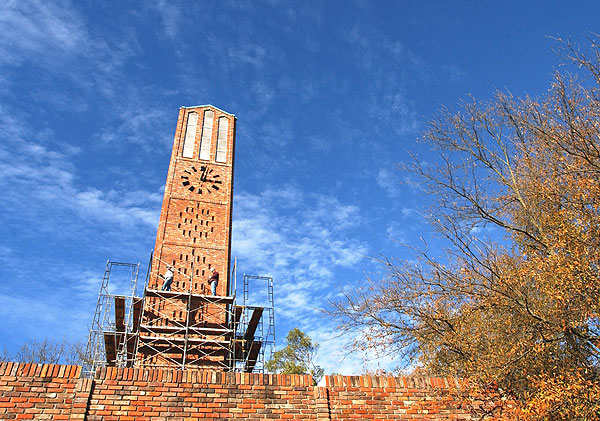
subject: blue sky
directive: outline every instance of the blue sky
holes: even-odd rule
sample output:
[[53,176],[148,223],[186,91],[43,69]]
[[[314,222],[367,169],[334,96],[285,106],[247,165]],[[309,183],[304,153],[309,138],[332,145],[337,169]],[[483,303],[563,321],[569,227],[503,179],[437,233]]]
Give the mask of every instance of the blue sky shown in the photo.
[[343,358],[342,344],[352,338],[336,336],[335,322],[318,312],[343,289],[361,286],[366,273],[377,277],[380,268],[370,258],[382,255],[411,258],[395,239],[412,244],[431,234],[421,215],[427,201],[419,191],[401,182],[406,176],[396,170],[396,163],[407,161],[410,150],[426,160],[432,156],[416,139],[442,104],[454,109],[469,93],[482,100],[490,97],[495,89],[509,89],[514,95],[540,95],[547,91],[553,70],[560,64],[549,36],[571,37],[582,43],[589,32],[598,32],[598,2],[518,1],[497,2],[487,1],[263,1],[181,2],[164,0],[104,2],[4,0],[0,5],[0,185],[0,345],[14,352],[22,342],[36,338],[79,340],[87,336],[106,259],[142,263],[142,275],[154,241],[179,106],[212,104],[238,117],[234,193],[233,252],[241,272],[275,277],[276,333],[279,346],[290,328],[299,327],[321,343],[320,364],[329,372],[355,373],[362,371],[365,356],[370,368],[395,366],[393,361],[356,354]]

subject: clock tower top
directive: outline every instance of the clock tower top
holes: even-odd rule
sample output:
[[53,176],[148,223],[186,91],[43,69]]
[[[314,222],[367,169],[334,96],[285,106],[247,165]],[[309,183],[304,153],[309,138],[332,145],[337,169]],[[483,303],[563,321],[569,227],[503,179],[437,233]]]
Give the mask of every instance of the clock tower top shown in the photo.
[[219,272],[218,295],[227,295],[229,288],[228,276],[230,263],[231,224],[236,116],[211,105],[180,108],[168,173],[154,252],[153,270],[149,282],[150,287],[159,287],[163,280],[158,276],[165,271],[167,263],[175,268],[174,288],[191,288],[192,293],[204,293],[207,279],[213,267]]

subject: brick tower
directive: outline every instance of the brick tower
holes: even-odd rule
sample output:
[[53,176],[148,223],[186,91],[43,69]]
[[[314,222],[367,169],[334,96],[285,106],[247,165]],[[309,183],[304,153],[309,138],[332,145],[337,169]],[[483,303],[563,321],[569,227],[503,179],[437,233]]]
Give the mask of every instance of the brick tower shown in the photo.
[[[194,107],[182,107],[180,110],[167,178],[154,251],[155,260],[159,259],[158,273],[163,274],[167,263],[173,265],[177,271],[173,283],[173,289],[190,289],[182,284],[193,278],[192,293],[203,293],[207,289],[206,281],[213,266],[220,274],[216,295],[227,296],[230,259],[231,225],[235,128],[235,116],[209,105]],[[149,285],[155,288],[163,283],[154,273]]]
[[[151,267],[144,294],[145,298],[139,328],[136,362],[137,366],[228,369],[228,341],[231,337],[230,258],[233,175],[236,117],[211,105],[180,108],[168,173]],[[219,278],[216,295],[212,296],[207,281],[214,267],[219,272]],[[161,291],[168,265],[172,267],[174,274],[171,291]]]

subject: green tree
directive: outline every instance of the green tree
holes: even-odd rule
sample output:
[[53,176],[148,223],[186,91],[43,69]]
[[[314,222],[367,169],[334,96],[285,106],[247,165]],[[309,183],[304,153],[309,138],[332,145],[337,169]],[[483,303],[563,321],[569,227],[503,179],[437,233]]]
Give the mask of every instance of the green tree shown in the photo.
[[266,363],[266,369],[271,372],[276,372],[288,374],[310,374],[313,378],[316,385],[324,375],[324,370],[320,367],[316,365],[314,361],[318,352],[319,344],[311,340],[309,336],[297,328],[295,328],[288,332],[286,339],[286,346],[282,349],[274,353],[273,358]]
[[549,92],[541,98],[517,98],[499,91],[489,103],[474,101],[464,104],[459,112],[442,111],[423,137],[439,155],[436,163],[417,161],[410,170],[436,201],[430,211],[431,222],[448,244],[446,253],[417,252],[416,258],[404,261],[382,260],[388,274],[382,280],[368,280],[366,288],[347,293],[334,312],[343,328],[359,332],[355,347],[380,349],[399,356],[399,360],[416,362],[430,375],[463,377],[477,384],[494,384],[514,394],[522,404],[520,416],[526,419],[600,419],[600,46],[598,37],[591,39],[591,50],[585,54],[568,42],[559,41],[561,58],[572,65],[576,74],[556,72]]

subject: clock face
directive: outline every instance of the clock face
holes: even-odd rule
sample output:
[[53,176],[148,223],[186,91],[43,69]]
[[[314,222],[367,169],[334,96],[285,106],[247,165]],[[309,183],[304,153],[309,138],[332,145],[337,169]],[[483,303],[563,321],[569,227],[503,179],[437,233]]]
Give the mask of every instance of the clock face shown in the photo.
[[181,184],[191,192],[194,192],[198,194],[211,194],[218,191],[222,182],[220,179],[220,175],[214,170],[205,165],[203,165],[196,169],[196,166],[192,166],[184,170],[183,175],[181,175]]

